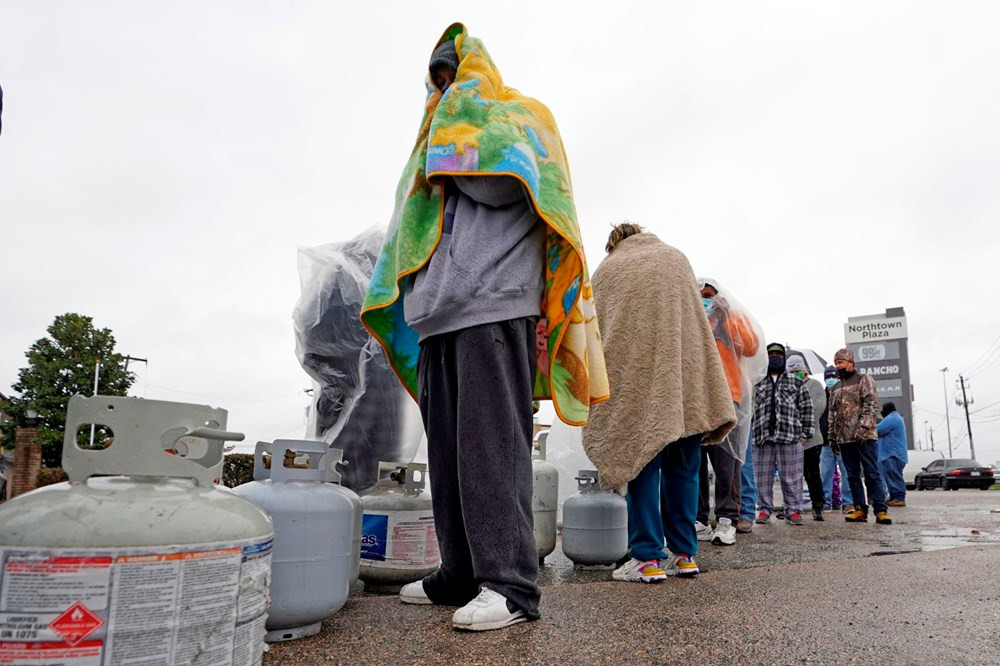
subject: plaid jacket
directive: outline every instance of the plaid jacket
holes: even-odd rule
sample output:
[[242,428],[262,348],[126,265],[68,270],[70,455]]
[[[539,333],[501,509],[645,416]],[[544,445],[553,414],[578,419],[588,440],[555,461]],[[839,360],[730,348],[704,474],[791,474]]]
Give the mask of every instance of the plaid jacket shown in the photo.
[[814,433],[813,413],[814,407],[805,382],[786,373],[782,373],[774,383],[768,374],[754,385],[753,437],[755,445],[760,446],[767,442],[779,444],[788,444],[797,443],[800,438],[810,439]]

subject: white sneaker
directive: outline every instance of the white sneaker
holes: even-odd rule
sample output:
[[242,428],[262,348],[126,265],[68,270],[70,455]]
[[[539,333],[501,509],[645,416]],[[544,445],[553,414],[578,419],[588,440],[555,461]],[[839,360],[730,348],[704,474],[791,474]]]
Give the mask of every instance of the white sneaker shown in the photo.
[[735,545],[736,528],[732,523],[731,519],[723,517],[719,519],[717,526],[712,535],[712,543],[719,545]]
[[463,630],[480,631],[499,629],[517,623],[527,621],[523,610],[518,609],[512,612],[508,609],[507,598],[500,594],[487,588],[483,587],[477,597],[454,613],[452,620],[454,628]]
[[402,587],[399,594],[401,603],[424,605],[429,605],[434,603],[428,598],[423,586],[423,581],[421,580],[408,584]]
[[656,561],[642,561],[635,558],[629,558],[631,559],[613,572],[612,576],[614,580],[630,582],[636,582],[651,583],[665,580],[666,576],[665,572],[661,569]]
[[711,541],[713,537],[713,531],[711,527],[700,522],[701,521],[696,521],[695,525],[696,531],[696,537],[698,541]]
[[701,572],[695,560],[692,556],[684,555],[680,555],[667,562],[660,561],[660,566],[668,576],[689,577],[696,576]]

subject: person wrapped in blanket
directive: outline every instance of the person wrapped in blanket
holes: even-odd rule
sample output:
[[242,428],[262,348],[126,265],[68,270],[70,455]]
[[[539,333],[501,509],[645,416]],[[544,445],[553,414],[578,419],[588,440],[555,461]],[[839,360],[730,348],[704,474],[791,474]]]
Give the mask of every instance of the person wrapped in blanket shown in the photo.
[[[427,264],[408,282],[404,307],[405,322],[419,334],[419,404],[428,441],[428,455],[435,524],[442,564],[433,575],[404,587],[399,596],[404,603],[453,605],[462,607],[452,616],[455,628],[470,630],[496,629],[539,617],[538,557],[534,540],[531,507],[532,486],[531,475],[532,393],[536,364],[536,333],[544,287],[544,226],[517,179],[507,176],[451,176],[446,185],[441,239]],[[453,83],[460,64],[454,40],[447,39],[433,53],[429,68],[432,82],[444,93]]]
[[[753,384],[765,374],[766,356],[760,344],[763,334],[761,327],[740,302],[714,278],[698,278],[698,285],[705,311],[710,323],[737,415],[738,423],[721,445],[701,448],[698,518],[696,524],[698,539],[718,545],[734,545],[737,531],[745,533],[752,531],[756,490],[752,477],[752,452],[749,448],[750,423]],[[709,495],[708,468],[709,460],[715,473],[715,516],[717,522],[714,531],[709,525]],[[747,515],[740,509],[744,493],[752,495]],[[744,460],[750,467],[744,477]],[[748,480],[747,493],[742,492]]]

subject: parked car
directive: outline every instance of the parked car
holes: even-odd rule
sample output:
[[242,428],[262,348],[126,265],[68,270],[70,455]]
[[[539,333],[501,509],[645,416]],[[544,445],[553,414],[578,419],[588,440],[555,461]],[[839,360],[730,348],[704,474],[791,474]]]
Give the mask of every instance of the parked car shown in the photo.
[[916,489],[915,479],[918,474],[933,461],[944,459],[944,453],[940,451],[911,450],[907,452],[908,461],[903,470],[903,475],[907,491]]
[[994,473],[991,467],[983,465],[972,459],[948,459],[933,461],[917,475],[915,481],[917,490],[931,489],[940,487],[944,490],[956,490],[961,487],[977,487],[983,490],[988,490],[994,482]]

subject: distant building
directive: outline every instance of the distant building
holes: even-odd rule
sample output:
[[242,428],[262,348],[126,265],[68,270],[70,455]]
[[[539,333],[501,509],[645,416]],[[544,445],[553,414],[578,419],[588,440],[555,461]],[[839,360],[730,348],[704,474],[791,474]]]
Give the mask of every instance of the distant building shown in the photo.
[[9,399],[4,394],[0,393],[0,423],[6,423],[11,421],[11,417],[6,412],[6,407],[9,401]]

